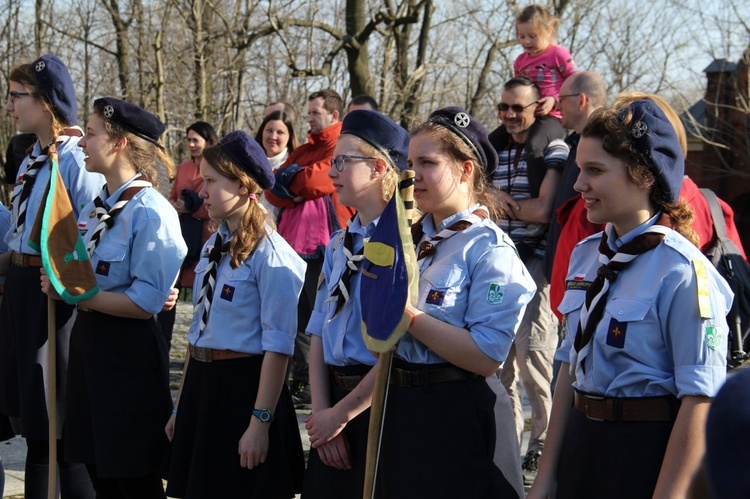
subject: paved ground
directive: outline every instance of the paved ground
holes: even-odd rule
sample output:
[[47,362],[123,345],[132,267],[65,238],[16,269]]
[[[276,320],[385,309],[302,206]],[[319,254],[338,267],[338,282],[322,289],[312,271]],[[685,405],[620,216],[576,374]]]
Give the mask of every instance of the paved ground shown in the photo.
[[[9,441],[0,443],[0,453],[5,469],[6,480],[3,498],[19,499],[24,497],[24,464],[26,452],[26,447],[23,438],[17,437]],[[172,389],[176,391],[179,386],[180,378],[182,371],[182,364],[187,346],[186,335],[192,315],[192,308],[189,303],[179,302],[170,358],[170,381]],[[305,417],[309,415],[309,411],[298,411],[297,415],[300,426],[300,431],[305,452],[309,452],[309,442],[303,421]],[[528,404],[524,400],[524,416],[528,424],[530,416],[530,410]],[[528,438],[528,430],[524,435],[524,447]]]

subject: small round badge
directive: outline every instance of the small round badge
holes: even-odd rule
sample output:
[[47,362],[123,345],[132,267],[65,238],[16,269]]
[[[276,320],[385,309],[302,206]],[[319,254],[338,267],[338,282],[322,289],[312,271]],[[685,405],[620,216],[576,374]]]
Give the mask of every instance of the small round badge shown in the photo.
[[454,121],[455,125],[461,128],[466,128],[470,123],[470,119],[469,115],[463,112],[461,112],[455,115]]
[[112,118],[112,117],[114,114],[114,110],[113,106],[107,104],[103,110],[103,113],[106,118]]
[[632,131],[631,129],[631,134],[634,138],[638,139],[642,137],[646,134],[648,130],[648,126],[645,123],[641,122],[637,122],[633,127]]
[[43,71],[46,66],[45,62],[44,61],[40,61],[36,64],[35,68],[37,72],[39,72]]

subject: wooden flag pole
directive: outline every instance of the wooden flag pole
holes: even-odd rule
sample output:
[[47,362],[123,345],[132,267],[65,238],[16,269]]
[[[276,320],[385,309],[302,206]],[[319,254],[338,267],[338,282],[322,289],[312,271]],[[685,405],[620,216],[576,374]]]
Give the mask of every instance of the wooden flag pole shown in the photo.
[[57,417],[56,404],[57,397],[56,392],[56,339],[55,300],[48,296],[48,333],[47,392],[48,432],[49,437],[48,494],[48,499],[55,499],[57,495],[57,428],[56,421]]
[[[382,431],[382,426],[384,421],[388,389],[390,377],[393,353],[393,349],[380,353],[372,397],[367,446],[363,499],[373,499],[375,491],[375,480],[377,472]],[[401,179],[405,187],[400,190],[404,204],[407,223],[411,227],[414,202],[413,198],[414,174],[413,170],[404,170],[401,175]]]

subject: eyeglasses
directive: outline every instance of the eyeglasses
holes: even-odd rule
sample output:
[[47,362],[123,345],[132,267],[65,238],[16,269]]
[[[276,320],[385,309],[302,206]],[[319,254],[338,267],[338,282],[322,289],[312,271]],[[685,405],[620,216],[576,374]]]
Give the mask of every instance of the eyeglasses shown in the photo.
[[581,93],[572,93],[574,94],[569,94],[561,95],[558,97],[558,101],[563,101],[561,100],[568,97],[572,97],[581,95]]
[[529,107],[538,103],[538,100],[524,106],[517,104],[510,105],[506,103],[502,103],[497,104],[497,108],[498,112],[506,112],[510,109],[515,113],[519,114]]
[[346,161],[354,159],[363,160],[375,160],[378,158],[372,157],[361,156],[351,155],[339,155],[331,159],[331,167],[336,169],[338,172],[342,172]]
[[29,96],[36,96],[40,94],[36,93],[28,92],[23,92],[9,91],[8,94],[8,100],[12,105],[18,97]]

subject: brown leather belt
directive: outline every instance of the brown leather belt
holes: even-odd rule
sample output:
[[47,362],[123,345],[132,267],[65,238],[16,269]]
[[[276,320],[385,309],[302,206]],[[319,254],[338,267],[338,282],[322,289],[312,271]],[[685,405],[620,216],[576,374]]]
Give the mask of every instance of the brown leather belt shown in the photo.
[[202,362],[210,362],[256,356],[258,354],[253,354],[228,350],[221,350],[197,347],[189,344],[189,351],[192,359]]
[[351,391],[364,379],[365,375],[346,375],[338,371],[334,368],[330,368],[331,376],[335,384],[342,389],[347,391]]
[[680,400],[672,396],[636,398],[614,398],[591,395],[576,391],[574,391],[574,407],[589,419],[597,421],[623,422],[634,421],[671,421],[675,419],[680,406]]
[[430,367],[426,364],[424,369],[414,370],[409,370],[396,367],[393,367],[390,378],[390,384],[401,387],[417,387],[429,384],[468,380],[477,378],[478,375],[452,365],[439,364],[434,367]]
[[42,261],[41,256],[37,255],[33,255],[12,251],[11,254],[11,264],[22,267],[42,267]]

